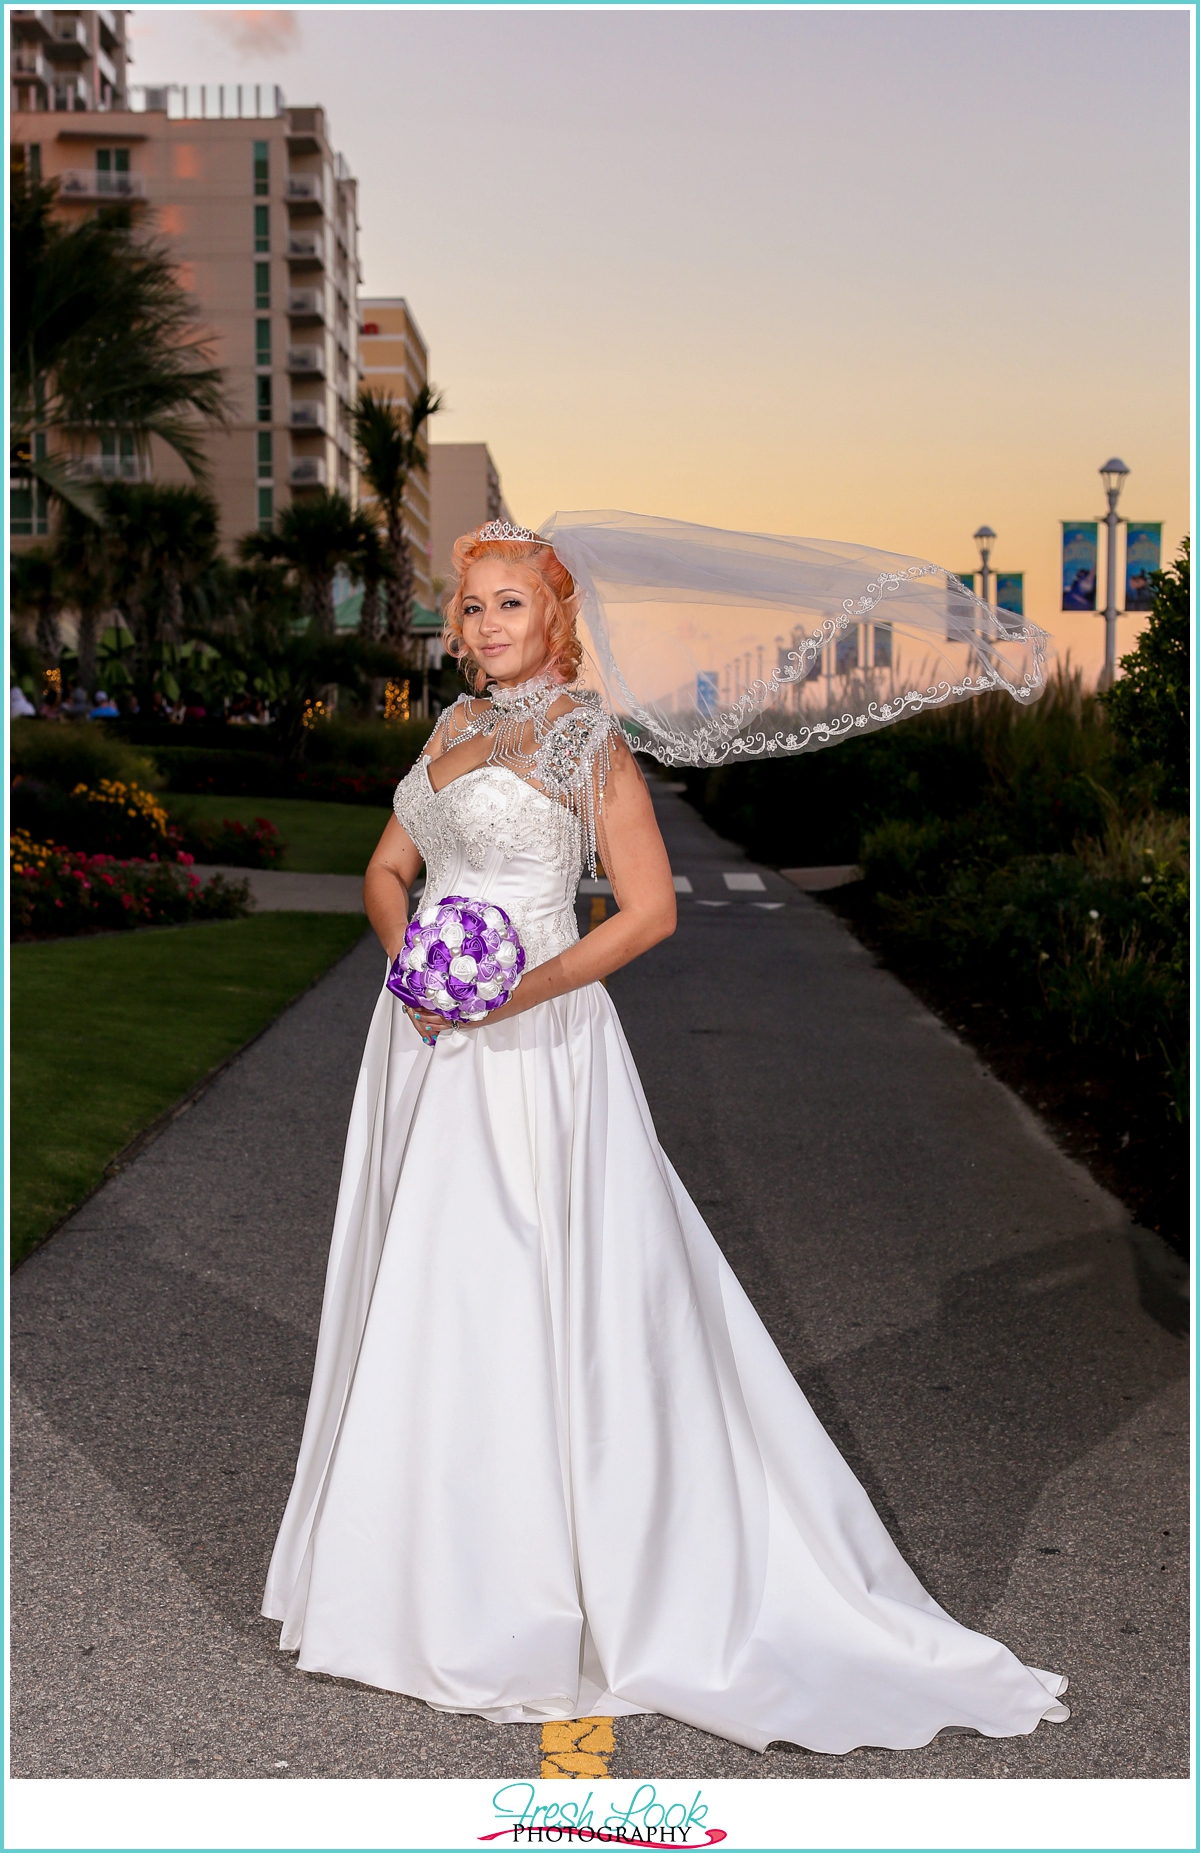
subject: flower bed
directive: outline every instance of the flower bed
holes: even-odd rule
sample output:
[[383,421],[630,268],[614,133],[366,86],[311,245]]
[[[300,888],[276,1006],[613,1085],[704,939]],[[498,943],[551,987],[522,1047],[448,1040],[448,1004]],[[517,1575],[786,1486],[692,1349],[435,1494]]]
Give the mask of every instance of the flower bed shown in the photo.
[[265,869],[279,867],[287,846],[275,825],[268,818],[256,817],[251,824],[229,819],[184,818],[177,823],[171,834],[180,838],[188,854],[203,862],[227,864],[246,868]]
[[171,859],[126,860],[69,850],[52,843],[39,843],[18,828],[10,840],[10,871],[13,932],[16,937],[37,938],[245,916],[249,909],[249,885],[214,876],[204,885],[192,870],[193,857],[182,853]]

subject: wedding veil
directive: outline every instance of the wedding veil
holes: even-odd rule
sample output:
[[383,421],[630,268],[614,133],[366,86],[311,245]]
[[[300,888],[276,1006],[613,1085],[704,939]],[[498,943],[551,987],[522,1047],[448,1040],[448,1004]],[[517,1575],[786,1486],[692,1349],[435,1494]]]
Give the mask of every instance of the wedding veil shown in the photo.
[[718,765],[730,758],[787,754],[828,746],[928,708],[998,689],[1027,704],[1043,692],[1048,635],[1036,625],[982,601],[952,574],[930,562],[846,543],[719,530],[668,519],[610,511],[558,513],[538,528],[576,581],[588,674],[637,746],[666,765]]

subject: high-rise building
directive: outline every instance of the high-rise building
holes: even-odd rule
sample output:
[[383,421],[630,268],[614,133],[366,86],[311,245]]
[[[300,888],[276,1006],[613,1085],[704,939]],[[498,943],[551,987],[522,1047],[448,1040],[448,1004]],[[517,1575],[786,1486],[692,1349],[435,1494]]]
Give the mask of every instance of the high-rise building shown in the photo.
[[443,443],[430,446],[432,514],[432,571],[439,586],[449,579],[452,568],[452,549],[456,538],[493,519],[511,519],[502,494],[499,475],[486,443]]
[[8,16],[11,38],[10,78],[12,110],[23,112],[83,112],[122,109],[127,101],[126,9],[56,10],[9,9]]
[[[320,107],[288,108],[274,86],[193,87],[130,90],[126,106],[54,112],[24,108],[11,115],[12,159],[28,173],[58,182],[58,210],[68,216],[84,215],[111,198],[130,201],[148,229],[168,243],[226,381],[233,408],[228,429],[210,432],[205,439],[225,549],[254,527],[269,527],[282,504],[321,487],[338,488],[355,501],[359,490],[349,415],[359,386],[357,184],[331,144],[324,112]],[[112,431],[83,439],[83,468],[95,476],[184,480],[188,474],[174,453],[156,440],[139,456],[131,436]],[[53,13],[41,19],[105,18]]]
[[[420,388],[428,382],[428,349],[405,298],[359,298],[361,370],[363,385],[387,393],[407,412]],[[419,472],[408,478],[404,495],[405,529],[410,542],[414,571],[415,597],[427,609],[434,604],[431,580],[430,492],[428,480]]]

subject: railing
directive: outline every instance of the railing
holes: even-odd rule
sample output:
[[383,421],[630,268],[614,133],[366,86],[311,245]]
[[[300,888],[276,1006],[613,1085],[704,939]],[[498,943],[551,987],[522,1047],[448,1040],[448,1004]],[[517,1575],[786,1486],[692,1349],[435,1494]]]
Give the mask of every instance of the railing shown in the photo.
[[323,347],[314,345],[288,347],[287,353],[287,369],[290,373],[325,374],[325,357]]
[[297,231],[289,234],[286,247],[286,255],[291,261],[324,264],[324,240],[320,233],[312,231]]
[[146,183],[143,174],[128,172],[104,172],[87,169],[66,169],[58,175],[60,198],[83,199],[108,198],[142,199],[146,198]]
[[296,318],[313,317],[325,320],[324,291],[310,288],[288,291],[287,304],[288,315]]
[[52,13],[51,52],[68,56],[87,55],[90,49],[87,31],[81,18]]
[[295,458],[290,465],[289,479],[292,486],[324,486],[327,481],[326,461],[322,458],[312,457]]
[[15,81],[37,81],[45,85],[52,81],[43,52],[40,48],[25,46],[16,46],[12,51],[11,76]]
[[128,107],[136,113],[163,111],[172,119],[272,119],[287,113],[283,90],[278,85],[187,85],[169,84],[162,86],[130,86]]
[[292,402],[290,409],[290,423],[293,429],[325,432],[325,409],[323,400],[299,400]]
[[39,32],[47,39],[52,38],[54,33],[53,16],[51,10],[31,9],[14,9],[9,16],[10,22],[15,32]]
[[284,194],[288,204],[295,207],[309,205],[321,208],[323,201],[323,191],[320,177],[316,175],[288,175]]
[[149,466],[137,457],[98,456],[92,455],[78,460],[76,467],[81,477],[108,480],[135,480],[149,479]]
[[63,79],[55,73],[53,84],[54,108],[62,111],[87,110],[92,106],[88,85],[81,73]]
[[95,57],[97,69],[102,78],[111,86],[116,88],[118,80],[116,68],[113,62],[106,52],[98,45],[96,50]]

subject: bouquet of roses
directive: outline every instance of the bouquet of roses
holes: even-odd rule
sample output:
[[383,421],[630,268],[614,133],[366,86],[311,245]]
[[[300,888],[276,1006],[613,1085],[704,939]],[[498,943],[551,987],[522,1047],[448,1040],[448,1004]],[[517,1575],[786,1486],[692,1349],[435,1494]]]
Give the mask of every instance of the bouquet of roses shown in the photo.
[[387,976],[387,987],[409,1007],[440,1014],[452,1022],[478,1022],[508,1001],[519,983],[527,959],[518,934],[506,913],[496,905],[459,896],[448,896],[421,909],[407,928],[404,943]]

